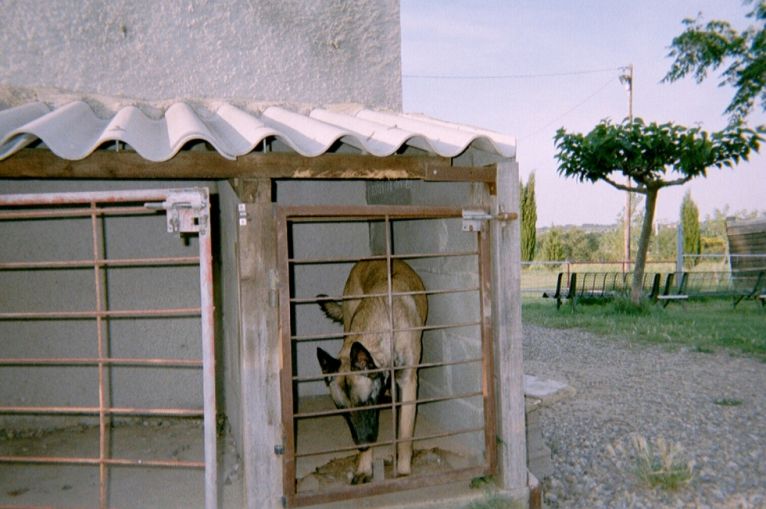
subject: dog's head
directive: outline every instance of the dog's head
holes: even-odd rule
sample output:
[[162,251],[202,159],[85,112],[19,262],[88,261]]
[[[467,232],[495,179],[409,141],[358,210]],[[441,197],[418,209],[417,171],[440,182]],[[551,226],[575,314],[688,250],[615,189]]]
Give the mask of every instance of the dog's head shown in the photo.
[[379,408],[365,409],[370,406],[378,405],[382,401],[385,391],[388,374],[382,372],[368,373],[355,373],[378,369],[372,357],[368,350],[359,342],[353,342],[348,360],[335,358],[322,349],[317,347],[317,357],[333,400],[337,408],[342,409],[360,408],[343,414],[349,426],[355,444],[360,445],[374,443],[378,436]]

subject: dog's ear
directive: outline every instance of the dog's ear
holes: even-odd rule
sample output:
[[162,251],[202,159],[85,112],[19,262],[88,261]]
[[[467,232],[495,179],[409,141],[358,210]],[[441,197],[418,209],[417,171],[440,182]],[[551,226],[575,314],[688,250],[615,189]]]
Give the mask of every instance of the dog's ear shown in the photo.
[[343,308],[340,303],[332,300],[325,294],[316,294],[317,302],[320,307],[326,316],[337,323],[343,324]]
[[351,369],[353,371],[372,370],[377,368],[372,357],[368,350],[359,342],[354,342],[351,347],[350,354]]
[[323,349],[318,347],[317,350],[317,357],[323,374],[332,374],[337,373],[340,368],[341,364],[340,360],[332,356]]

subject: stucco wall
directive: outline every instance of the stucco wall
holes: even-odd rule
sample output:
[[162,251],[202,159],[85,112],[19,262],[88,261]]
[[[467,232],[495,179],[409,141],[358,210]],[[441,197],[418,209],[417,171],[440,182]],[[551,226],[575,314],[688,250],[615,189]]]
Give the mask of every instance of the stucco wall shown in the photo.
[[148,100],[176,98],[240,98],[249,100],[321,104],[356,101],[370,106],[401,109],[401,84],[399,0],[352,1],[332,0],[309,2],[302,0],[237,0],[229,2],[200,1],[184,2],[69,0],[29,0],[4,3],[0,13],[0,84],[24,87],[53,87],[84,93],[125,96]]

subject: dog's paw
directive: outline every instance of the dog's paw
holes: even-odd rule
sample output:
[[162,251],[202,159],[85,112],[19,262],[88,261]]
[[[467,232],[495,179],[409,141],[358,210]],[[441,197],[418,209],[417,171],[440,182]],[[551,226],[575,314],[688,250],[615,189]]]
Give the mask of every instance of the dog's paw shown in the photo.
[[361,472],[357,472],[353,477],[350,484],[355,485],[370,482],[372,478],[372,474]]
[[400,477],[405,477],[410,475],[411,474],[411,470],[412,469],[408,468],[406,470],[402,468],[399,468],[397,472],[397,476]]

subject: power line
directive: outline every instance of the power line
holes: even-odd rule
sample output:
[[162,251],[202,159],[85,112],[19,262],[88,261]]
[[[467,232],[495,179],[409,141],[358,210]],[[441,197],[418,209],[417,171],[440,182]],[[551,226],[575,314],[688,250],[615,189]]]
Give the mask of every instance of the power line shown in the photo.
[[498,75],[445,75],[413,74],[403,74],[401,78],[410,79],[448,80],[493,80],[516,79],[524,79],[550,77],[560,77],[611,72],[622,70],[625,67],[613,67],[609,68],[544,73],[526,73]]
[[589,101],[594,97],[600,93],[615,81],[619,79],[618,77],[612,77],[594,92],[578,103],[560,115],[531,133],[520,138],[520,142],[533,137],[549,127],[551,125],[557,122],[571,113],[575,110]]

